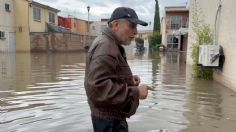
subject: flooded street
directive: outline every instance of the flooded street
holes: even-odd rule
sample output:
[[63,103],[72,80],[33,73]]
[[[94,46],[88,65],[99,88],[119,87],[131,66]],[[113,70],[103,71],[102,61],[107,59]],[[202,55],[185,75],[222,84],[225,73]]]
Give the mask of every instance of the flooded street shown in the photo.
[[[90,116],[90,111],[86,99],[85,91],[83,86],[85,62],[85,55],[82,51],[81,53],[56,53],[52,54],[36,53],[28,54],[24,53],[10,54],[1,54],[0,57],[0,114],[0,132],[92,132],[92,126]],[[224,132],[235,132],[236,128],[236,93],[214,81],[196,80],[192,78],[190,66],[186,66],[184,53],[172,53],[160,54],[156,52],[137,56],[130,51],[128,55],[128,62],[133,72],[141,77],[141,82],[151,86],[157,91],[150,91],[147,100],[141,101],[137,113],[128,120],[130,132]]]

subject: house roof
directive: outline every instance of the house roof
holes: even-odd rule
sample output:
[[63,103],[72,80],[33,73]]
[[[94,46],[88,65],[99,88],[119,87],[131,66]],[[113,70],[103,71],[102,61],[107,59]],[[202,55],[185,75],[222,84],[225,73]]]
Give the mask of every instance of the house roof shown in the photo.
[[175,36],[188,34],[188,28],[181,28],[177,30],[172,33],[174,36],[175,34]]
[[138,34],[149,33],[153,33],[153,30],[140,30],[139,29]]
[[168,6],[170,7],[165,7],[165,11],[168,12],[174,12],[178,11],[179,12],[189,12],[189,8],[188,10],[185,6]]
[[31,5],[32,3],[32,5],[40,7],[46,9],[53,11],[57,13],[61,11],[57,9],[49,6],[47,5],[42,4],[34,1],[32,1]]

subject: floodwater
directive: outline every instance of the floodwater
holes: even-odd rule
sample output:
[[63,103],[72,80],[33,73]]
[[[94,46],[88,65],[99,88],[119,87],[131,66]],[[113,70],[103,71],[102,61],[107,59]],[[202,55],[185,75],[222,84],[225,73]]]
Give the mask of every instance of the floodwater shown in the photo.
[[[82,51],[81,53],[56,53],[52,54],[36,53],[28,54],[24,53],[10,54],[1,54],[0,57],[0,114],[0,132],[92,132],[92,128],[89,108],[86,99],[85,91],[83,86],[85,61],[85,55]],[[214,81],[195,80],[191,76],[191,67],[185,65],[185,53],[172,53],[160,54],[156,52],[152,53],[134,54],[135,50],[131,50],[134,52],[128,52],[128,62],[132,69],[133,73],[141,77],[141,83],[145,83],[153,87],[157,91],[150,91],[147,99],[140,102],[138,112],[128,120],[130,132],[235,132],[236,128],[236,94],[229,89]]]

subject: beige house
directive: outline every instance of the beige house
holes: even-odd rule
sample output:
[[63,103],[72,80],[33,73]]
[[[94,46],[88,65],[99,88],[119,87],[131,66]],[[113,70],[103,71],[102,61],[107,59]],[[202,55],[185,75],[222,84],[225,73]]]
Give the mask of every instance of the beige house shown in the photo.
[[58,25],[58,19],[57,14],[59,11],[59,10],[46,5],[44,5],[40,3],[33,1],[29,5],[29,16],[30,32],[47,32],[47,23],[50,24],[54,25]]
[[109,20],[107,19],[101,19],[101,21],[95,21],[90,24],[90,28],[89,32],[90,30],[90,35],[93,36],[97,36],[101,35],[103,30],[107,27],[108,27],[107,21]]
[[20,0],[14,0],[15,2],[14,8],[15,10],[15,18],[16,40],[16,51],[19,52],[29,52],[30,50],[30,44],[29,29],[29,2],[31,2],[32,1]]
[[[214,70],[214,78],[215,80],[236,91],[236,56],[236,49],[235,45],[236,39],[235,35],[236,33],[236,17],[232,16],[235,14],[236,10],[236,1],[234,0],[213,0],[215,1],[209,0],[210,1],[202,0],[197,0],[197,7],[198,6],[201,10],[201,12],[202,18],[206,24],[209,24],[212,31],[213,36],[217,36],[213,38],[215,38],[215,43],[216,45],[220,45],[223,47],[225,58],[224,66],[222,71],[218,70]],[[195,35],[192,29],[192,23],[193,7],[196,6],[194,3],[195,0],[190,0],[190,10],[189,31],[188,44],[187,61],[188,65],[193,63],[191,56],[191,47],[195,39],[194,37]],[[214,35],[214,31],[216,31],[215,33]]]
[[35,32],[46,32],[47,30],[46,23],[56,25],[58,24],[57,19],[57,12],[59,12],[59,10],[53,8],[33,1],[31,0],[14,0],[15,17],[15,21],[16,41],[16,51],[21,52],[30,52],[30,33]]
[[161,20],[161,28],[162,40],[162,44],[166,46],[168,51],[187,51],[188,25],[189,10],[184,6],[176,6],[172,7],[165,7],[165,14],[163,18]]
[[14,0],[0,0],[0,52],[15,52],[15,20],[14,15],[15,11],[14,6]]

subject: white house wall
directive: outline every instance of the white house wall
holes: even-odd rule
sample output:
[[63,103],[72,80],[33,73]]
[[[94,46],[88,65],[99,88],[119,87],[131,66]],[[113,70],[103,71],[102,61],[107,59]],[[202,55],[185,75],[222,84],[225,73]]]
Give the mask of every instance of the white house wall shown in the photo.
[[107,22],[103,21],[97,21],[93,22],[90,26],[90,35],[94,36],[98,36],[102,34],[101,30],[102,32],[102,27],[107,27]]
[[164,16],[161,22],[161,28],[162,40],[162,44],[166,46],[167,46],[167,45],[166,41],[167,43],[166,36],[166,25],[165,18]]
[[[236,13],[236,0],[222,0],[222,7],[220,11],[219,16],[217,27],[217,35],[216,40],[217,44],[221,45],[223,48],[225,56],[225,61],[224,65],[223,72],[216,70],[214,72],[214,79],[228,87],[236,91],[236,45],[236,35],[235,37],[236,31],[236,17],[234,16]],[[220,0],[208,0],[210,1],[202,0],[197,0],[202,11],[203,18],[206,24],[210,24],[211,29],[213,34],[216,13],[218,6]],[[191,46],[194,41],[194,34],[192,30],[191,31],[192,25],[192,12],[191,7],[190,5],[190,10],[189,37],[187,62],[188,64],[192,64],[191,53]]]
[[[14,1],[12,0],[0,0],[0,31],[1,31],[5,32],[5,39],[0,39],[0,52],[5,52],[9,51],[9,33],[15,33],[15,27],[14,10]],[[5,5],[7,2],[10,6],[10,11],[6,11],[5,9]]]

